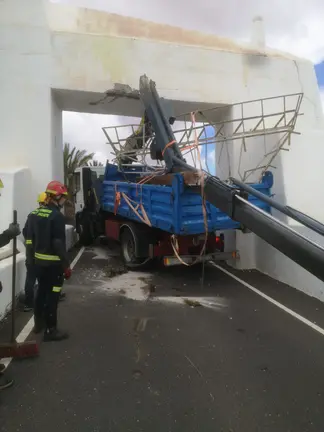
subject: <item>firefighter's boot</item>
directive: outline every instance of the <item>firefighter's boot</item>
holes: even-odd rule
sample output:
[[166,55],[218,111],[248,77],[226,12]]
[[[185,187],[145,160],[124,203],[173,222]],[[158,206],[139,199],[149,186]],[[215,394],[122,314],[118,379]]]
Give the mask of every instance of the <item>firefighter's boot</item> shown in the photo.
[[55,341],[59,341],[67,339],[69,336],[69,334],[67,332],[54,328],[52,329],[47,329],[44,334],[44,342]]

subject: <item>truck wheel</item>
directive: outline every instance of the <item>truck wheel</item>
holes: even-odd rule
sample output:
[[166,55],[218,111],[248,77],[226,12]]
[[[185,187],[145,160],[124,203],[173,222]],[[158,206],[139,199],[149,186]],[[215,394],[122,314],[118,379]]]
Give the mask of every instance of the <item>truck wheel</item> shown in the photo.
[[94,240],[93,229],[90,219],[86,216],[83,216],[80,221],[79,224],[79,238],[81,245],[86,246],[88,246],[92,244]]
[[151,262],[151,258],[140,258],[136,257],[135,252],[135,248],[136,242],[133,232],[129,228],[125,228],[120,237],[121,251],[122,257],[126,267],[134,269],[135,268],[139,269],[147,266]]

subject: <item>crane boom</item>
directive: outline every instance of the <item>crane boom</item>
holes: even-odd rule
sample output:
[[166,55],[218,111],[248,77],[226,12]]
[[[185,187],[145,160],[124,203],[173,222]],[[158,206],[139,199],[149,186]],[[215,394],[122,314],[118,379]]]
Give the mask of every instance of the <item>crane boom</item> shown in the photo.
[[[298,233],[290,227],[248,202],[245,194],[259,193],[258,197],[285,214],[297,220],[304,225],[319,233],[324,235],[324,226],[314,219],[288,206],[282,206],[274,200],[254,190],[244,183],[231,179],[237,187],[232,187],[219,179],[206,173],[204,184],[205,196],[210,203],[224,212],[233,219],[237,221],[305,269],[324,282],[324,249],[310,240]],[[140,79],[140,95],[149,119],[155,132],[155,139],[152,143],[157,151],[161,152],[169,172],[175,172],[180,169],[197,170],[186,163],[178,147],[174,134],[165,114],[154,82],[144,75]]]

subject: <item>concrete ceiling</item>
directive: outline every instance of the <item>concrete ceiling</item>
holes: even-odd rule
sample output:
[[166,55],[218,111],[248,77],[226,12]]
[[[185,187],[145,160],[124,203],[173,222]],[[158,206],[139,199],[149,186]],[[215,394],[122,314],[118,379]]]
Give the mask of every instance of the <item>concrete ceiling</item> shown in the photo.
[[[124,97],[118,97],[108,96],[104,93],[85,92],[66,90],[59,90],[55,89],[53,92],[56,102],[61,109],[65,111],[70,111],[87,113],[113,115],[136,117],[141,117],[143,113],[143,106],[141,101]],[[181,114],[199,110],[204,110],[219,107],[223,106],[215,104],[215,105],[199,102],[188,102],[176,100],[171,100],[175,116],[179,116]],[[217,120],[217,118],[211,118],[211,120]]]

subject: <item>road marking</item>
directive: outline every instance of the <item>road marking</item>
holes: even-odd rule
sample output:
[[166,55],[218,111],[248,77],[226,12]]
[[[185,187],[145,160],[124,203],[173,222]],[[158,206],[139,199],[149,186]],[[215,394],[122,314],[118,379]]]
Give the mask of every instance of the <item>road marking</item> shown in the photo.
[[[19,334],[16,339],[17,343],[21,343],[25,341],[27,339],[31,332],[34,326],[34,317],[32,316],[28,322],[26,324]],[[85,249],[84,245],[78,253],[72,262],[70,266],[71,269],[73,269],[81,257]],[[12,360],[12,358],[3,358],[2,360],[1,358],[1,363],[5,365],[6,369],[8,367]]]
[[72,262],[70,266],[71,269],[73,269],[79,260],[83,253],[85,249],[85,248],[83,245],[80,250]]
[[305,324],[322,335],[324,336],[324,329],[315,324],[314,323],[295,312],[264,293],[243,280],[233,274],[229,271],[214,263],[215,262],[210,262],[213,266],[220,270],[224,273],[237,281],[249,289],[265,299],[276,306],[292,316]]

